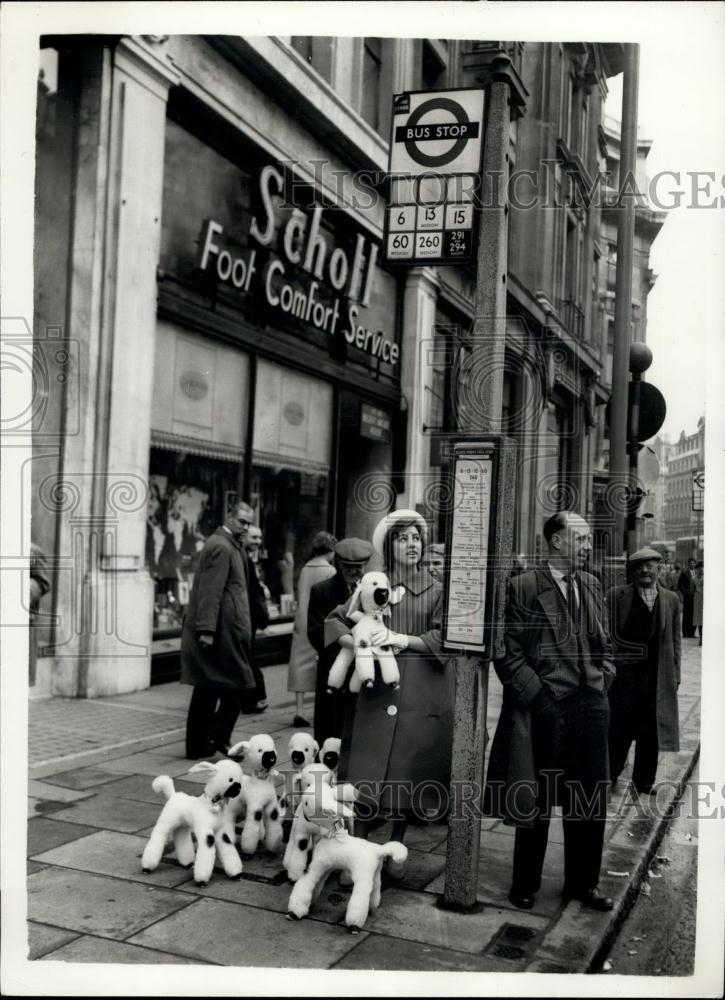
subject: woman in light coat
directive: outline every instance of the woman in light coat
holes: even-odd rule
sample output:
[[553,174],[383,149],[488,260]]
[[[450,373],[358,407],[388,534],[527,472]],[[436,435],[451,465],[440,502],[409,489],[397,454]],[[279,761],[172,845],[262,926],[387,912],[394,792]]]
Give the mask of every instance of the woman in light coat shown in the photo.
[[305,727],[310,725],[303,715],[305,693],[315,691],[316,684],[317,654],[307,638],[307,622],[310,593],[312,586],[335,575],[335,569],[332,563],[337,538],[326,532],[319,532],[313,537],[311,558],[301,569],[298,584],[298,596],[288,670],[288,691],[296,694],[296,714],[292,724],[296,727]]

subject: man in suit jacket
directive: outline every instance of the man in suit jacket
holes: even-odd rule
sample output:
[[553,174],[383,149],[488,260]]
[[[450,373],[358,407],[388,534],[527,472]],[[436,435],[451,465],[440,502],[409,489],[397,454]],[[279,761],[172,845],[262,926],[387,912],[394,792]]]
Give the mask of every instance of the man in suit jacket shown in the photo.
[[548,837],[550,806],[562,805],[565,850],[564,895],[597,910],[610,910],[613,902],[598,890],[605,822],[608,779],[607,747],[609,707],[606,691],[614,675],[604,606],[598,579],[583,570],[592,551],[589,524],[574,511],[557,513],[544,524],[543,533],[549,549],[548,562],[539,568],[523,572],[510,581],[506,614],[505,657],[494,665],[504,687],[504,701],[489,761],[486,810],[517,826],[509,900],[519,908],[530,909],[540,885]]
[[329,613],[338,605],[346,603],[365,571],[366,565],[373,553],[373,547],[369,542],[355,538],[344,538],[334,547],[336,574],[329,579],[316,584],[311,588],[308,610],[307,637],[318,655],[314,716],[314,737],[320,745],[329,737],[341,737],[346,708],[351,696],[345,692],[327,693],[327,680],[330,668],[340,648],[336,641],[326,648],[324,637],[324,622]]
[[[268,705],[266,687],[262,671],[256,661],[254,654],[254,638],[257,630],[266,628],[269,623],[269,615],[266,598],[258,573],[259,557],[263,541],[261,528],[251,523],[244,542],[244,546],[248,562],[249,596],[252,630],[252,652],[251,665],[255,680],[255,689],[243,692],[240,698],[241,714],[257,714],[267,709]],[[247,503],[240,503],[239,508],[251,522],[254,519],[254,511]]]
[[608,610],[617,675],[609,691],[611,713],[609,747],[611,779],[616,781],[626,762],[632,742],[636,742],[632,781],[638,792],[650,792],[655,779],[659,750],[679,751],[679,731],[677,691],[680,681],[680,602],[678,596],[657,582],[657,568],[662,556],[653,549],[643,548],[628,558],[632,583],[612,588],[607,595]]

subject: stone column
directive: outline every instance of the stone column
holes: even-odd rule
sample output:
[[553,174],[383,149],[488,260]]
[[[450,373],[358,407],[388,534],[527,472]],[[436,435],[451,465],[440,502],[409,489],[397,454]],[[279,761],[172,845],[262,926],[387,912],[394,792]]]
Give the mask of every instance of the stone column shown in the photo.
[[77,400],[70,400],[69,412],[79,413],[79,433],[67,436],[61,482],[48,485],[48,498],[57,504],[60,520],[60,557],[68,561],[61,624],[56,639],[54,693],[88,698],[147,688],[150,678],[153,584],[144,566],[148,466],[156,316],[156,277],[160,238],[167,89],[179,79],[163,52],[164,36],[122,37],[113,51],[97,49],[89,57],[95,60],[95,71],[81,99],[78,170],[71,286],[70,333],[81,345]]

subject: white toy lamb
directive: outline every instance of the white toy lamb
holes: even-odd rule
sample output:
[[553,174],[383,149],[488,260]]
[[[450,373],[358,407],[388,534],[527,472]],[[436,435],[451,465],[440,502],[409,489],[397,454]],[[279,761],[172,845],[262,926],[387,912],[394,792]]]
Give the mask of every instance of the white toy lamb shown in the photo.
[[[167,800],[156,823],[142,856],[142,871],[148,874],[158,867],[167,839],[173,838],[177,859],[184,868],[194,865],[194,880],[199,885],[205,885],[211,877],[217,851],[227,877],[237,879],[241,876],[243,866],[234,844],[234,813],[231,804],[240,794],[243,778],[242,768],[232,760],[221,760],[214,764],[208,761],[202,761],[190,768],[189,773],[209,772],[210,776],[200,796],[194,796],[175,790],[173,780],[167,775],[157,776],[151,784],[157,794],[164,794]],[[196,852],[192,838],[192,832],[196,840]]]
[[328,737],[323,743],[318,755],[319,761],[328,767],[333,772],[333,786],[336,782],[337,770],[341,753],[341,739],[334,737]]
[[388,577],[382,572],[369,572],[364,575],[354,591],[347,615],[355,624],[352,629],[354,648],[342,647],[331,668],[328,677],[328,692],[341,688],[345,681],[349,667],[354,660],[355,668],[349,683],[349,690],[355,694],[363,686],[372,687],[375,679],[375,659],[379,661],[383,682],[394,688],[399,687],[400,679],[398,667],[391,646],[387,645],[381,646],[372,644],[372,636],[386,626],[383,619],[390,616],[390,605],[398,603],[406,591],[400,586],[392,593]]
[[[311,813],[308,806],[307,813],[302,808],[302,796],[310,792],[314,793],[322,783],[331,787],[338,802],[353,803],[357,797],[357,791],[350,783],[334,784],[334,773],[324,764],[319,763],[305,767],[298,777],[301,789],[300,800],[295,812],[283,861],[283,865],[290,881],[295,882],[300,878],[308,864],[314,844],[320,835],[320,827],[312,818],[321,807],[318,794],[315,798],[315,814]],[[350,810],[345,816],[345,822],[352,827],[352,814]]]
[[289,753],[294,772],[285,772],[285,792],[280,802],[287,815],[283,822],[283,827],[285,839],[288,837],[294,814],[299,803],[299,797],[301,789],[300,780],[300,775],[304,768],[316,761],[319,753],[319,743],[308,733],[299,731],[292,734],[289,741]]
[[274,741],[270,735],[259,734],[246,741],[239,742],[229,749],[228,756],[246,761],[252,769],[252,774],[243,774],[239,802],[235,809],[236,816],[245,815],[240,844],[242,853],[252,855],[262,840],[269,851],[276,852],[282,842],[283,832],[280,817],[280,807],[273,778],[280,775],[278,771],[273,770],[277,757]]
[[403,864],[407,858],[408,852],[404,844],[394,841],[382,846],[353,836],[345,829],[345,821],[353,815],[351,808],[336,798],[334,790],[323,781],[308,787],[302,797],[300,808],[307,821],[316,825],[320,831],[308,869],[295,883],[288,904],[288,919],[300,919],[308,914],[312,901],[319,895],[329,874],[335,870],[349,873],[353,881],[353,887],[345,915],[345,924],[352,933],[358,932],[365,924],[369,911],[377,909],[380,903],[381,871],[385,859],[389,858],[398,864]]

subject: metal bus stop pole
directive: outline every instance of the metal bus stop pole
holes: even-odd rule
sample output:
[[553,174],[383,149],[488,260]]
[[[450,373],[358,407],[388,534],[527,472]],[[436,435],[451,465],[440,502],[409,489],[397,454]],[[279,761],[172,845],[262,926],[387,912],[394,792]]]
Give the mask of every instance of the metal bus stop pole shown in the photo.
[[[479,236],[473,337],[465,367],[476,384],[469,384],[466,404],[457,411],[457,430],[464,435],[500,433],[506,327],[509,143],[512,102],[520,114],[527,94],[507,54],[500,50],[476,65],[476,52],[468,64],[471,69],[483,69],[488,86],[484,147],[481,214]],[[442,908],[471,912],[476,910],[485,745],[488,674],[488,660],[474,655],[462,655],[455,658],[456,682],[452,760],[452,808],[450,813],[443,895],[439,903]],[[492,639],[495,648],[500,642],[506,569],[500,555],[510,555],[513,541],[513,510],[515,499],[515,450],[503,445],[497,494],[492,500],[497,527],[493,554],[495,572]]]

